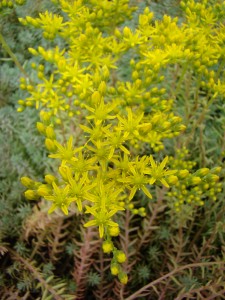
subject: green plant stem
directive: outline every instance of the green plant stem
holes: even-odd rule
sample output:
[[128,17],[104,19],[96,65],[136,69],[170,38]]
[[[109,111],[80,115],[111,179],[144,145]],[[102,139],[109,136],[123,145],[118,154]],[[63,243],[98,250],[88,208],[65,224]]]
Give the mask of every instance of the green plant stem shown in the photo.
[[205,118],[207,112],[214,99],[213,98],[212,96],[211,98],[207,103],[199,117],[194,124],[193,123],[192,129],[187,138],[185,142],[185,146],[186,148],[193,137],[196,129],[202,124]]
[[199,144],[201,152],[200,153],[200,158],[201,166],[204,168],[206,165],[206,156],[204,142],[203,126],[203,125],[199,127],[200,132],[199,137]]
[[183,68],[181,75],[179,79],[175,90],[174,95],[177,96],[180,92],[181,85],[187,71],[189,66],[187,63]]
[[12,59],[21,72],[27,77],[29,77],[28,75],[21,64],[20,63],[17,58],[8,45],[1,33],[0,34],[0,42],[1,42],[3,47],[5,50],[9,55]]
[[173,276],[173,275],[182,271],[186,269],[200,267],[204,267],[218,265],[225,265],[225,262],[221,261],[214,261],[216,262],[211,262],[195,263],[189,264],[179,267],[172,271],[153,281],[143,287],[127,298],[124,300],[131,300],[136,299],[141,296],[143,296],[143,294],[141,293],[145,292],[146,293],[148,289],[161,282],[167,278]]

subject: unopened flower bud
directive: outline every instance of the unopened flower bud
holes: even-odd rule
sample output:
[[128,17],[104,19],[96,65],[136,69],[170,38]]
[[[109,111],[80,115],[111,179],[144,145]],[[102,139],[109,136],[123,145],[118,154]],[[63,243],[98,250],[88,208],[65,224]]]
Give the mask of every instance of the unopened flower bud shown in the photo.
[[37,192],[38,195],[43,197],[45,196],[49,196],[47,195],[51,194],[52,190],[45,184],[43,184],[39,186]]
[[104,241],[102,245],[103,251],[105,253],[109,253],[113,251],[113,243],[110,241]]
[[131,34],[131,32],[130,27],[129,29],[126,25],[126,27],[124,27],[123,31],[124,37],[129,38]]
[[49,124],[50,120],[51,117],[49,113],[44,111],[41,111],[40,113],[40,117],[43,122],[47,125]]
[[209,173],[209,169],[207,168],[203,168],[199,169],[196,173],[196,175],[200,176],[204,176],[208,174]]
[[56,146],[53,140],[52,140],[48,138],[46,138],[45,141],[45,145],[48,151],[49,150],[51,152],[55,152],[56,150]]
[[99,91],[95,91],[92,95],[92,101],[94,104],[98,104],[100,102],[101,98],[101,93],[100,95]]
[[127,284],[128,280],[128,277],[126,273],[122,272],[118,274],[120,275],[118,276],[121,283],[123,284]]
[[42,134],[45,134],[45,127],[43,123],[39,122],[37,122],[36,125],[37,130]]
[[23,177],[19,180],[21,180],[22,185],[28,188],[33,188],[34,186],[34,181],[28,177]]
[[221,167],[216,167],[212,169],[211,172],[211,173],[215,174],[219,174],[221,171]]
[[178,176],[181,178],[185,178],[189,175],[189,171],[186,169],[182,170],[181,169],[178,173]]
[[111,269],[111,274],[114,275],[118,275],[118,274],[120,270],[120,268],[118,264],[114,263],[112,265],[111,263],[110,271]]
[[48,126],[46,129],[46,134],[47,138],[54,140],[56,137],[54,130],[51,126]]
[[37,195],[36,191],[32,190],[27,190],[27,192],[26,190],[24,194],[26,198],[26,199],[31,200],[37,200],[38,199],[38,195]]
[[190,181],[191,181],[192,184],[196,184],[196,185],[200,183],[201,182],[201,178],[197,176],[193,176]]
[[126,256],[124,252],[122,251],[117,251],[116,256],[116,260],[120,263],[124,263],[126,260]]
[[178,181],[178,177],[174,175],[171,175],[167,177],[167,181],[169,185],[175,185]]
[[120,231],[119,228],[119,226],[111,226],[113,227],[109,227],[108,231],[109,231],[110,236],[118,236]]
[[51,183],[57,181],[57,178],[54,176],[50,174],[46,174],[48,175],[45,175],[45,181],[49,184],[53,184]]

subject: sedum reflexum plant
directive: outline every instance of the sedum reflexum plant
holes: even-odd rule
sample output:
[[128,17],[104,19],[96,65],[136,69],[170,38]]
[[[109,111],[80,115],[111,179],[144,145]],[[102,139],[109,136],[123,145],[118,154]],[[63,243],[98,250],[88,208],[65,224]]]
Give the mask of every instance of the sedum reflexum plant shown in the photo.
[[[216,201],[216,194],[222,191],[218,179],[219,168],[193,170],[194,164],[182,162],[182,159],[165,156],[159,163],[156,155],[164,146],[165,139],[171,139],[181,134],[185,129],[181,118],[174,113],[174,104],[186,72],[191,71],[196,75],[199,87],[207,89],[207,108],[220,95],[225,91],[224,77],[219,76],[225,60],[225,32],[222,20],[225,14],[225,2],[212,5],[206,1],[199,3],[192,1],[182,1],[181,6],[185,13],[185,21],[180,25],[178,20],[165,15],[161,21],[154,20],[154,15],[147,7],[139,17],[139,22],[135,31],[122,25],[126,19],[130,19],[135,7],[130,6],[127,0],[99,1],[91,0],[85,1],[53,0],[62,13],[58,15],[45,11],[36,18],[28,17],[19,20],[22,24],[42,30],[44,38],[49,40],[49,47],[28,48],[40,63],[31,64],[37,76],[21,78],[21,89],[28,91],[29,95],[25,100],[19,100],[19,113],[27,107],[35,107],[40,113],[40,120],[37,124],[37,129],[45,138],[45,145],[49,153],[49,157],[58,160],[57,170],[52,174],[46,174],[42,183],[24,176],[21,180],[26,189],[25,195],[28,200],[34,200],[42,197],[49,202],[49,214],[58,209],[68,216],[69,212],[79,211],[90,216],[84,227],[96,226],[99,230],[99,237],[103,239],[102,247],[104,252],[112,254],[111,273],[118,276],[120,282],[126,284],[129,279],[121,266],[126,260],[126,254],[116,246],[115,238],[120,232],[119,223],[117,217],[121,211],[128,210],[145,218],[146,214],[145,207],[133,202],[138,190],[142,191],[150,200],[155,197],[155,186],[164,186],[168,196],[168,205],[178,213],[182,211],[182,205],[202,206],[206,197]],[[165,87],[166,78],[165,71],[177,65],[181,70],[180,77],[174,88],[175,93],[170,96]],[[120,66],[128,58],[130,63],[126,65],[128,76],[124,79],[120,73]],[[149,149],[149,155],[141,155],[141,149],[147,145]],[[64,45],[61,49],[58,43]]]

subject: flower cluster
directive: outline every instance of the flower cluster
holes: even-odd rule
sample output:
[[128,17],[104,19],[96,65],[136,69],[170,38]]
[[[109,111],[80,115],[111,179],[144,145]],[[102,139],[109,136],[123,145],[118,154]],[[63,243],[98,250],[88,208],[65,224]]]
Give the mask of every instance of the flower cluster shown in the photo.
[[7,8],[12,8],[16,5],[21,5],[25,4],[26,0],[14,0],[16,1],[12,0],[0,0],[0,13],[2,9]]
[[220,173],[221,169],[220,167],[216,167],[212,169],[205,168],[201,168],[194,172],[195,162],[187,160],[188,154],[188,150],[185,148],[181,148],[183,149],[177,150],[177,158],[170,157],[169,162],[170,167],[175,168],[179,170],[176,175],[178,180],[174,186],[170,190],[167,194],[169,197],[170,204],[171,204],[176,212],[181,212],[184,204],[195,206],[200,206],[204,205],[204,201],[208,199],[217,200],[217,194],[221,193],[222,189],[222,184],[219,180],[218,174]]
[[[204,200],[200,193],[202,186],[213,198],[212,189],[219,189],[217,170],[201,169],[191,174],[192,164],[181,164],[181,160],[169,159],[171,169],[167,169],[168,157],[162,159],[161,164],[157,162],[154,153],[164,148],[164,138],[170,139],[180,134],[185,128],[180,117],[176,116],[173,111],[174,97],[169,97],[164,85],[164,74],[167,67],[178,65],[185,71],[192,65],[199,78],[199,82],[204,81],[214,97],[223,91],[224,83],[217,80],[218,74],[211,69],[224,56],[224,27],[220,22],[223,4],[218,16],[214,10],[201,9],[201,17],[196,20],[191,16],[196,14],[197,4],[190,2],[181,4],[185,9],[187,21],[178,26],[178,20],[166,16],[160,21],[153,21],[153,14],[147,7],[143,14],[139,16],[139,25],[135,31],[127,27],[122,28],[118,26],[125,18],[129,18],[134,8],[129,6],[127,0],[97,1],[72,1],[60,0],[55,2],[62,10],[62,15],[57,15],[47,12],[40,14],[38,18],[27,17],[19,20],[23,24],[42,29],[44,38],[52,40],[59,38],[67,45],[62,49],[58,46],[47,49],[41,47],[28,49],[40,63],[33,63],[32,67],[36,74],[36,78],[21,78],[21,88],[29,92],[27,99],[20,99],[18,111],[24,110],[26,106],[35,107],[40,111],[40,120],[37,124],[37,129],[45,138],[45,144],[51,158],[59,160],[58,175],[46,174],[44,182],[36,182],[26,177],[22,177],[22,182],[27,188],[25,195],[30,200],[42,197],[51,203],[49,214],[58,208],[67,215],[72,208],[91,216],[84,226],[98,226],[100,236],[103,240],[103,252],[113,254],[111,269],[112,274],[117,275],[122,283],[126,283],[128,279],[121,266],[126,258],[125,254],[116,248],[112,238],[120,233],[116,217],[118,212],[127,209],[144,217],[146,213],[144,207],[135,208],[132,202],[137,191],[140,190],[151,200],[153,186],[158,185],[171,188],[170,195],[174,200],[174,207],[177,212],[184,200],[202,205]],[[123,79],[118,71],[125,53],[130,53],[127,78]],[[137,156],[137,151],[143,144],[148,144],[152,155]]]

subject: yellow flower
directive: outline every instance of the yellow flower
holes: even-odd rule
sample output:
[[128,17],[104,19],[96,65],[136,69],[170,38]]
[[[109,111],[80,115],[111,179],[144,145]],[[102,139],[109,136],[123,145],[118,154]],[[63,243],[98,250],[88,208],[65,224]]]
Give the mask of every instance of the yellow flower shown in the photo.
[[74,201],[73,199],[68,197],[70,187],[67,185],[63,188],[59,188],[56,184],[55,182],[52,183],[53,189],[53,194],[48,196],[44,196],[45,199],[53,202],[53,203],[48,212],[49,214],[53,212],[56,208],[60,208],[63,212],[64,214],[68,215],[68,207],[72,201]]
[[69,160],[75,161],[78,159],[74,156],[76,152],[80,151],[81,148],[75,149],[73,147],[73,137],[71,136],[67,142],[66,146],[64,148],[59,142],[55,141],[54,140],[54,144],[58,150],[55,154],[48,155],[52,158],[57,158],[62,160],[63,164],[64,163],[67,161],[71,161]]
[[86,213],[89,213],[93,215],[94,216],[94,220],[92,220],[84,224],[84,227],[97,226],[99,226],[99,234],[100,238],[102,238],[104,234],[105,227],[112,226],[117,226],[117,223],[113,222],[111,219],[111,217],[117,212],[116,208],[115,210],[107,211],[106,209],[102,208],[99,209],[101,210],[98,210],[94,207],[90,207],[86,206]]
[[168,170],[170,171],[164,170],[166,164],[168,160],[168,156],[164,158],[160,165],[157,165],[152,156],[152,155],[150,156],[151,170],[150,168],[147,172],[146,170],[146,174],[150,174],[152,177],[149,181],[150,184],[152,184],[156,181],[160,181],[164,186],[169,187],[168,183],[167,182],[164,177],[169,176],[167,175],[172,175],[178,171],[172,170]]

